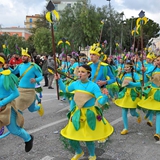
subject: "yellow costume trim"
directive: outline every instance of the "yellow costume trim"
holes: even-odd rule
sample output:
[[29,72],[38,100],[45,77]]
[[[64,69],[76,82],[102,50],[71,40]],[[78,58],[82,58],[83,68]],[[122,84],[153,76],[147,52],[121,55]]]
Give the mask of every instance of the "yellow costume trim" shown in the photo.
[[155,72],[151,75],[157,74],[160,74],[160,72]]
[[101,96],[97,98],[97,101],[103,97],[104,96]]
[[11,74],[11,72],[8,68],[7,70],[2,70],[4,71],[0,72],[0,74],[6,75],[6,76]]
[[92,97],[96,97],[94,95],[89,92],[84,91],[80,90],[75,90],[75,92],[79,92],[91,95]]
[[0,57],[0,63],[1,61],[4,65],[5,61],[3,57]]
[[108,64],[104,62],[101,62],[101,65],[104,66],[108,66]]
[[94,62],[90,62],[88,63],[86,64],[89,65],[90,65]]

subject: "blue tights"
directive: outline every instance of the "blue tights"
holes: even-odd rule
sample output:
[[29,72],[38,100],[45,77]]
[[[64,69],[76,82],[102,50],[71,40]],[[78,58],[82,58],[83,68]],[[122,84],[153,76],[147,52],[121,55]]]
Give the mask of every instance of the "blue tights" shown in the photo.
[[[79,141],[71,140],[69,140],[69,142],[72,147],[73,149],[74,147],[75,152],[78,154],[82,153],[82,151]],[[95,145],[93,141],[87,141],[89,142],[85,142],[90,155],[90,156],[94,156],[95,154]]]
[[10,124],[6,126],[8,130],[9,130],[11,134],[21,137],[24,141],[25,142],[26,142],[30,141],[31,137],[25,130],[17,125],[16,121],[17,115],[13,108],[11,108],[11,111]]
[[149,116],[149,121],[151,121],[152,123],[153,117],[153,111],[152,110],[148,110],[148,111],[145,117],[148,118]]
[[[128,130],[128,119],[127,115],[128,113],[128,109],[126,108],[122,108],[122,116],[124,127],[124,129]],[[139,117],[139,115],[136,111],[136,109],[130,109],[130,113],[134,118],[134,116]]]
[[37,105],[35,105],[35,101],[37,100],[35,100],[28,109],[30,112],[34,112],[39,110],[41,108]]
[[156,134],[160,134],[160,112],[157,112],[156,115]]

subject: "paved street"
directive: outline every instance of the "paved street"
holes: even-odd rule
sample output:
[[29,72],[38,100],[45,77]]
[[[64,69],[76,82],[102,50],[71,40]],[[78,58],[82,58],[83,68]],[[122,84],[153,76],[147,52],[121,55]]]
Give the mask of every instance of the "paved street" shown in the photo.
[[[42,101],[45,111],[44,117],[40,117],[37,113],[30,113],[27,109],[24,113],[25,123],[24,128],[30,133],[34,136],[34,145],[32,150],[28,154],[24,150],[24,142],[20,138],[10,135],[3,139],[0,139],[0,160],[69,160],[75,154],[70,151],[64,148],[61,137],[59,133],[60,131],[67,123],[66,113],[67,113],[69,108],[67,102],[63,102],[57,99],[56,93],[56,89],[42,88],[44,89]],[[107,111],[103,112],[107,120],[114,126],[115,130],[112,136],[108,140],[105,144],[98,144],[96,141],[96,150],[97,160],[155,160],[159,160],[160,154],[159,150],[160,148],[160,143],[155,141],[153,137],[155,130],[155,116],[154,118],[153,127],[146,126],[146,120],[143,119],[144,115],[141,111],[142,121],[140,124],[137,123],[136,118],[132,117],[128,113],[129,119],[129,133],[126,135],[120,135],[120,131],[123,129],[123,125],[121,115],[121,109],[117,107],[111,102],[111,106]],[[85,153],[83,160],[87,160],[88,152],[85,146],[82,142],[82,146]]]

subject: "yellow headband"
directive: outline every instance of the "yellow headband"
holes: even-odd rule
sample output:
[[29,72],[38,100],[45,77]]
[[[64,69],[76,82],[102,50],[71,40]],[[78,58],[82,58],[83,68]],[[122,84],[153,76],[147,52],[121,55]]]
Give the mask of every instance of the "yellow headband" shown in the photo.
[[91,72],[90,70],[86,70],[85,68],[81,67],[80,67],[78,71]]
[[94,54],[99,56],[101,55],[97,52],[92,50],[90,50],[90,54]]
[[5,59],[2,57],[0,57],[0,63],[1,61],[4,65],[5,62]]

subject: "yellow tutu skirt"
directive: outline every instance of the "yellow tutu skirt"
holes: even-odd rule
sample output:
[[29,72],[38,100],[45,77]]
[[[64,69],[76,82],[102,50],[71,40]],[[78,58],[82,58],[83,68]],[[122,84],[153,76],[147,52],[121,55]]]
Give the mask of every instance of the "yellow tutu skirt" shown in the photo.
[[148,95],[148,97],[149,98],[145,99],[144,96],[140,102],[138,102],[138,106],[140,106],[142,108],[150,110],[160,111],[160,102],[155,100],[154,97],[154,95],[157,90],[156,88],[152,88]]
[[137,104],[140,100],[140,98],[138,97],[133,101],[131,97],[131,88],[127,88],[127,92],[126,90],[125,94],[123,98],[119,98],[114,101],[115,104],[120,107],[125,108],[137,108]]
[[[78,109],[78,107],[72,112],[68,123],[65,128],[61,130],[61,135],[68,139],[80,141],[94,141],[107,138],[109,136],[112,134],[114,129],[113,128],[107,120],[103,117],[103,121],[98,119],[97,116],[99,116],[99,114],[95,107],[93,106],[94,107],[81,108],[80,111],[80,120],[79,122],[80,126],[79,130],[76,130],[74,126],[72,121],[72,117],[74,114]],[[96,125],[94,130],[91,129],[88,124],[86,114],[87,110],[89,110],[93,112],[91,113],[95,112],[94,113],[96,117]]]

